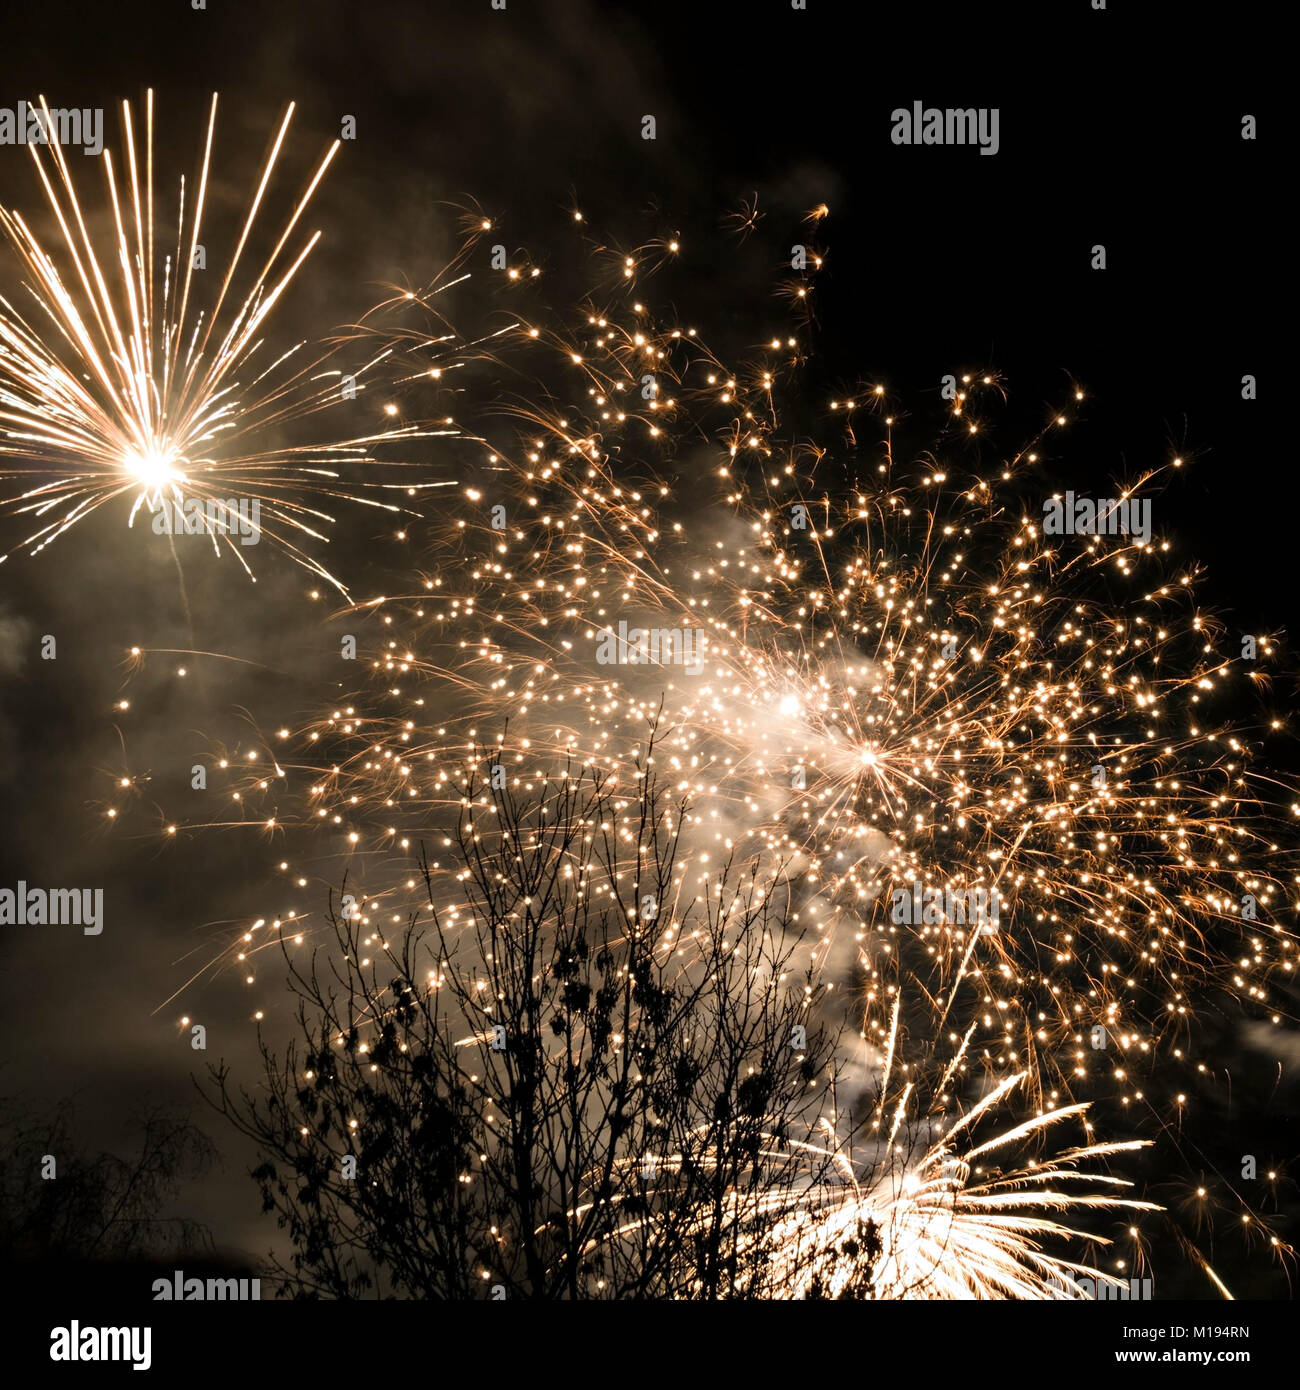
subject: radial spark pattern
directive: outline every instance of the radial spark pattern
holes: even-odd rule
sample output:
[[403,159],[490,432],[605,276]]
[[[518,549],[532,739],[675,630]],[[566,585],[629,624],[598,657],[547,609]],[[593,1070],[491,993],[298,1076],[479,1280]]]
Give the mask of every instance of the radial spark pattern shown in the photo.
[[[265,335],[269,319],[320,238],[318,231],[295,244],[299,223],[340,146],[333,142],[285,219],[262,247],[265,209],[295,108],[287,108],[225,265],[207,266],[208,215],[217,105],[213,95],[196,189],[181,181],[169,231],[155,193],[153,98],[148,93],[142,142],[130,104],[123,102],[124,152],[120,169],[108,149],[101,154],[105,200],[92,211],[78,193],[68,157],[58,142],[28,146],[57,236],[50,251],[21,212],[0,208],[0,222],[20,261],[32,304],[25,315],[14,302],[0,297],[0,477],[17,485],[6,501],[38,523],[19,545],[35,554],[114,499],[129,498],[128,521],[163,504],[258,503],[260,530],[319,576],[341,587],[310,550],[334,518],[321,507],[330,498],[400,511],[394,496],[447,485],[446,479],[387,481],[375,476],[383,447],[454,432],[446,424],[420,427],[367,422],[364,404],[385,352],[347,368],[332,354],[312,356],[301,342],[274,347]],[[252,572],[247,545],[220,524],[203,527],[192,525]],[[322,414],[306,443],[294,439],[294,423]]]

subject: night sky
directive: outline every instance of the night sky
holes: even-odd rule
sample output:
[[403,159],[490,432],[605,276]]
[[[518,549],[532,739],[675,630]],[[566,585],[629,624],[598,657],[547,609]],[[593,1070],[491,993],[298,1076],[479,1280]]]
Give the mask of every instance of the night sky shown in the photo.
[[[155,90],[159,181],[194,166],[211,93],[219,90],[213,242],[225,236],[287,102],[297,102],[287,182],[301,181],[349,114],[357,119],[305,221],[324,236],[279,310],[292,336],[322,340],[398,287],[427,284],[459,247],[461,210],[476,205],[552,276],[555,306],[571,291],[574,207],[609,241],[633,245],[669,226],[690,251],[671,283],[672,298],[716,339],[745,348],[783,313],[769,286],[808,209],[827,204],[804,399],[816,401],[882,378],[924,419],[946,370],[999,371],[1009,388],[1008,421],[1032,428],[1072,380],[1087,387],[1085,418],[1060,467],[1060,484],[1092,491],[1179,453],[1189,464],[1157,502],[1156,528],[1206,569],[1200,599],[1237,631],[1285,631],[1294,617],[1294,519],[1278,402],[1282,219],[1274,123],[1253,56],[1267,8],[1070,3],[872,6],[778,0],[642,5],[581,0],[412,0],[368,4],[163,0],[50,0],[8,14],[0,54],[0,107],[43,93],[54,106],[105,107],[105,143],[117,145],[119,102]],[[248,917],[280,910],[279,846],[251,826],[226,833],[163,833],[187,812],[189,768],[200,754],[252,747],[251,725],[270,730],[328,701],[338,636],[305,573],[263,546],[254,587],[233,563],[187,556],[185,579],[199,647],[251,663],[155,656],[129,680],[123,657],[132,646],[184,650],[193,646],[168,550],[125,524],[121,500],[34,557],[17,551],[0,568],[0,773],[5,811],[0,883],[102,884],[107,906],[103,936],[14,925],[0,929],[1,1096],[36,1110],[75,1097],[76,1133],[88,1149],[125,1150],[127,1117],[145,1098],[187,1106],[221,1148],[221,1166],[179,1194],[176,1210],[208,1225],[226,1258],[258,1255],[279,1238],[247,1176],[251,1156],[197,1098],[192,1077],[217,1056],[254,1075],[253,1008],[284,1009],[268,957],[253,996],[234,969],[204,970]],[[1205,1025],[1224,1080],[1191,1123],[1189,1141],[1229,1168],[1250,1151],[1283,1168],[1293,1154],[1300,1042],[1255,1047],[1229,1005]],[[894,146],[890,112],[914,103],[1000,109],[1000,151]],[[382,592],[408,553],[382,522],[361,514],[328,547],[357,597]],[[1288,1299],[1287,1275],[1259,1252],[1223,1245],[1215,1262],[1240,1299]],[[0,205],[39,213],[39,192],[26,151],[0,145]],[[1213,1291],[1172,1257],[1156,1296],[1207,1298]],[[111,830],[103,814],[122,775],[149,779]],[[24,518],[2,513],[0,552],[25,535]],[[191,1051],[182,1015],[207,1025],[207,1056]],[[11,255],[0,263],[0,292],[13,297],[21,277]],[[1287,737],[1267,751],[1281,772],[1298,768]],[[763,218],[745,236],[736,216],[756,198]],[[1294,687],[1280,679],[1271,701],[1285,713]],[[1240,138],[1245,113],[1259,117],[1259,140]],[[57,637],[57,661],[39,659],[43,635]],[[477,307],[468,288],[450,302],[468,316]],[[1106,244],[1107,269],[1090,268],[1093,244]],[[644,114],[656,115],[657,140],[640,138]],[[1258,400],[1241,399],[1246,373],[1258,378]]]

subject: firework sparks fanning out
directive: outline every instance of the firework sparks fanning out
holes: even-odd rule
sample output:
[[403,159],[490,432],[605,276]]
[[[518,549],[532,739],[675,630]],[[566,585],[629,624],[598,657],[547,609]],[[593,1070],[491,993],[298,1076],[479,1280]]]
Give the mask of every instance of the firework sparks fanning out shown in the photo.
[[[99,243],[60,143],[28,145],[59,239],[56,252],[47,250],[21,213],[0,208],[0,221],[24,268],[36,311],[29,317],[0,297],[0,474],[23,485],[12,505],[41,522],[20,544],[34,554],[113,499],[131,498],[129,520],[166,502],[256,499],[266,518],[262,529],[298,561],[339,588],[338,581],[301,546],[324,539],[320,528],[334,519],[308,498],[336,497],[397,512],[399,505],[364,495],[365,491],[411,485],[345,482],[341,468],[374,463],[376,446],[453,432],[446,427],[364,430],[318,443],[267,449],[267,435],[330,406],[341,407],[370,385],[384,354],[345,373],[327,359],[299,361],[302,344],[274,354],[262,336],[266,321],[319,240],[319,231],[294,250],[292,236],[340,146],[332,143],[247,286],[236,292],[241,271],[253,263],[256,226],[289,129],[293,106],[284,115],[215,296],[208,291],[204,237],[217,108],[213,95],[196,191],[180,185],[173,244],[165,244],[154,187],[153,92],[148,93],[142,148],[131,107],[123,102],[125,169],[117,168],[110,149],[101,155],[112,234]],[[213,533],[214,547],[224,543],[252,575],[243,549],[226,533]]]
[[794,1297],[803,1297],[819,1282],[828,1297],[840,1297],[854,1275],[853,1244],[870,1227],[879,1232],[880,1254],[871,1275],[871,1296],[882,1299],[1007,1299],[1054,1300],[1078,1297],[1079,1280],[1122,1289],[1123,1281],[1101,1269],[1043,1252],[1049,1241],[1109,1244],[1095,1234],[1063,1223],[1050,1213],[1154,1211],[1157,1205],[1120,1194],[1133,1185],[1113,1176],[1080,1170],[1078,1164],[1141,1148],[1141,1142],[1083,1145],[1021,1170],[971,1179],[978,1163],[988,1164],[1000,1148],[1033,1141],[1055,1125],[1087,1110],[1081,1105],[1050,1110],[959,1154],[952,1141],[996,1106],[1024,1079],[1023,1073],[1003,1080],[953,1125],[946,1138],[899,1174],[886,1167],[862,1185],[846,1161],[845,1181],[837,1186],[823,1183],[800,1194],[778,1187],[764,1198],[781,1217],[766,1241],[781,1284]]
[[[734,1221],[746,1234],[740,1248],[783,1296],[886,1299],[1075,1299],[1083,1288],[1125,1290],[1125,1281],[1111,1272],[1050,1253],[1052,1243],[1109,1247],[1107,1237],[1064,1223],[1088,1213],[1158,1212],[1158,1205],[1127,1195],[1134,1184],[1094,1169],[1099,1162],[1144,1148],[1144,1141],[1085,1143],[1005,1171],[998,1165],[1002,1150],[1023,1154],[1027,1146],[1047,1140],[1058,1125],[1083,1116],[1089,1107],[1081,1103],[1043,1110],[976,1143],[971,1137],[983,1121],[1001,1114],[1027,1075],[1019,1072],[1003,1079],[945,1128],[942,1106],[926,1120],[910,1111],[918,1094],[911,1083],[897,1091],[886,1141],[867,1141],[865,1158],[845,1151],[828,1120],[822,1122],[832,1148],[813,1140],[789,1144],[786,1135],[768,1134],[762,1159],[780,1172],[754,1205],[735,1200]],[[888,1067],[879,1087],[878,1119],[892,1091]],[[946,1070],[950,1078],[970,1042],[967,1037]],[[670,1174],[680,1166],[681,1155],[671,1155],[661,1165]],[[628,1223],[623,1235],[653,1222],[652,1216]],[[804,1157],[804,1174],[788,1158],[791,1147]],[[897,1143],[901,1135],[909,1139],[906,1152]]]
[[[966,378],[937,441],[923,455],[902,457],[886,388],[873,383],[825,412],[833,438],[817,446],[785,435],[777,400],[802,352],[799,338],[782,332],[745,369],[729,371],[680,318],[658,322],[634,292],[648,256],[679,253],[669,239],[625,257],[627,287],[574,327],[544,330],[521,315],[511,336],[546,389],[518,412],[519,434],[495,441],[454,516],[432,518],[434,568],[367,611],[377,624],[370,681],[305,729],[273,739],[277,795],[300,776],[306,800],[295,820],[325,833],[320,858],[358,884],[373,941],[412,910],[410,865],[419,843],[493,815],[498,794],[529,795],[565,760],[606,768],[634,786],[639,752],[653,727],[657,773],[692,805],[680,826],[674,900],[658,907],[662,952],[690,968],[689,910],[728,858],[754,859],[791,886],[807,951],[854,1017],[860,1096],[877,1095],[873,1139],[891,1153],[901,1119],[924,1090],[930,1142],[895,1182],[891,1165],[810,1194],[774,1189],[792,1293],[812,1276],[798,1253],[812,1240],[819,1277],[836,1283],[836,1242],[866,1218],[882,1232],[877,1296],[1040,1297],[1070,1273],[1118,1277],[1041,1254],[1041,1239],[1085,1235],[1049,1213],[1155,1209],[1076,1165],[1125,1153],[1145,1140],[1096,1141],[1081,1092],[1131,1119],[1136,1129],[1175,1140],[1197,1058],[1195,1016],[1211,994],[1234,993],[1251,1017],[1282,1023],[1296,940],[1279,922],[1294,889],[1275,790],[1252,766],[1257,740],[1218,712],[1254,675],[1190,601],[1193,575],[1158,537],[1043,534],[1044,473],[1083,393],[1024,446],[988,461],[986,404],[1002,394],[996,377]],[[981,1177],[995,1150],[1031,1148],[1058,1126],[1076,1127],[1083,1141],[1054,1158]],[[391,336],[399,384],[440,390],[418,331]],[[954,1138],[1017,1095],[1025,1111],[1000,1137],[959,1152]],[[250,929],[232,952],[245,972],[284,920]],[[992,921],[952,913],[953,894],[998,904]],[[231,785],[251,826],[258,788],[253,777]],[[1243,1221],[1280,1246],[1252,1205],[1229,1190]],[[456,917],[455,863],[442,863],[448,910]]]

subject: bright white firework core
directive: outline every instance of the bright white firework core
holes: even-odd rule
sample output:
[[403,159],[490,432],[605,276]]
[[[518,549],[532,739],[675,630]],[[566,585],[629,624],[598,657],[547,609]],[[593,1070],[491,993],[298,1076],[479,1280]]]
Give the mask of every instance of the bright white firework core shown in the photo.
[[181,476],[174,466],[176,462],[175,456],[162,450],[152,449],[142,452],[132,452],[125,455],[124,462],[128,472],[154,493],[178,480]]

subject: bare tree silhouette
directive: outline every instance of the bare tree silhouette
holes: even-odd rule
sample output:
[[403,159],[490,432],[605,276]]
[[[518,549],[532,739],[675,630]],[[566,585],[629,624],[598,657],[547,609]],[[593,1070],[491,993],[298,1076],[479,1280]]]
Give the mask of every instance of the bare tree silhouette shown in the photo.
[[216,1154],[213,1144],[185,1113],[159,1104],[135,1114],[130,1126],[139,1136],[138,1149],[127,1156],[87,1151],[75,1135],[73,1102],[65,1100],[47,1113],[35,1113],[13,1100],[0,1107],[0,1245],[11,1265],[45,1262],[121,1263],[210,1250],[213,1244],[206,1226],[187,1218],[161,1214],[186,1181],[207,1172]]
[[[790,1213],[782,1197],[833,1179],[831,1157],[809,1141],[833,1114],[836,1040],[816,1019],[822,988],[811,973],[790,968],[797,937],[780,876],[727,862],[707,883],[688,885],[677,867],[677,837],[687,804],[668,802],[655,783],[651,739],[634,788],[625,791],[590,769],[542,778],[528,801],[471,784],[459,833],[460,901],[442,904],[427,858],[422,860],[426,902],[391,944],[365,916],[330,913],[333,938],[301,969],[285,946],[291,987],[298,1000],[296,1039],[281,1053],[263,1038],[264,1089],[237,1088],[225,1063],[212,1068],[208,1097],[265,1156],[253,1175],[294,1245],[291,1262],[278,1271],[295,1296],[460,1298],[751,1298],[778,1295],[764,1240]],[[846,1295],[863,1297],[880,1243],[867,1222],[838,1254],[861,1268]]]

